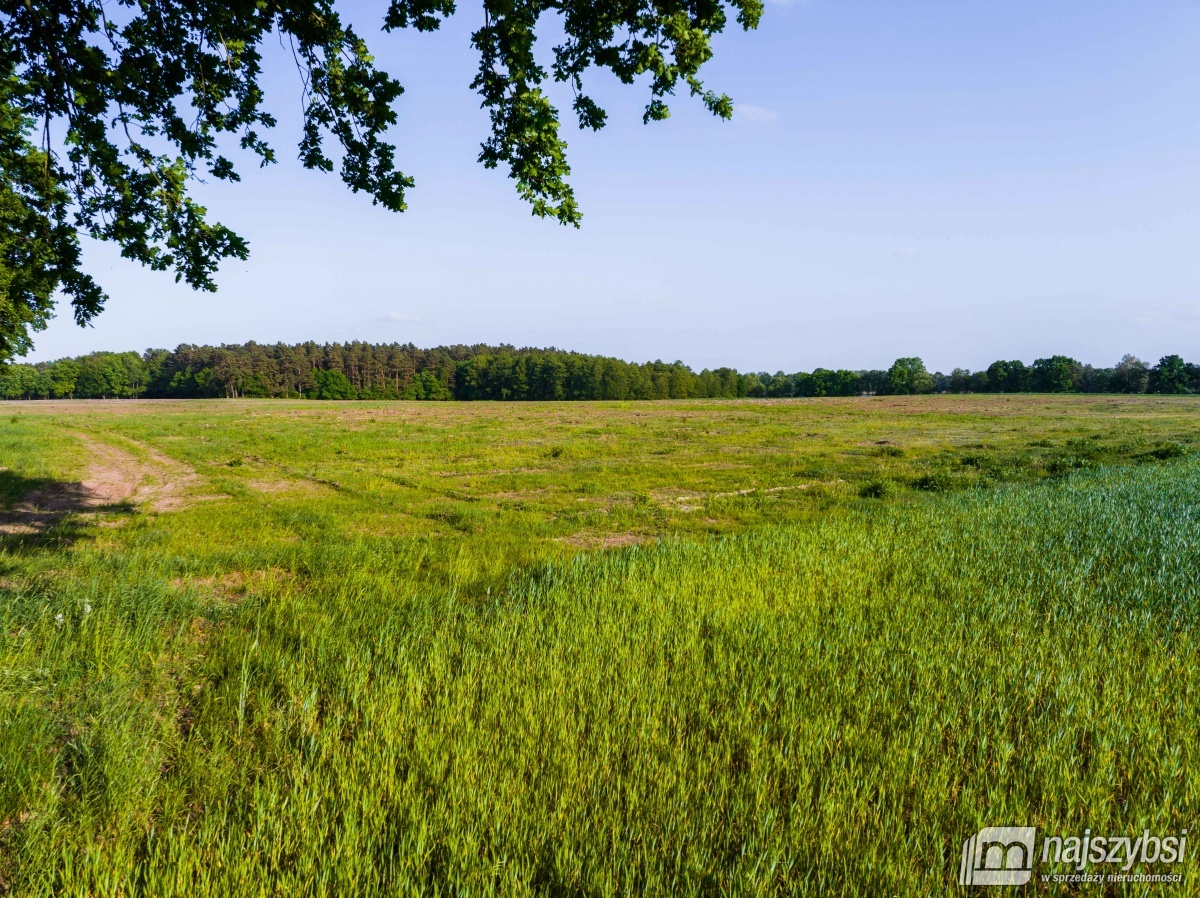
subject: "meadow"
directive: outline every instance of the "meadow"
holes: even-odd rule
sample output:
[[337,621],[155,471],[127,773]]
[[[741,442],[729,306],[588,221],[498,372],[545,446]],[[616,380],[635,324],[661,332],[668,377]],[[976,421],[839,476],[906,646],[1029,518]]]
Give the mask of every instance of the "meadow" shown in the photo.
[[[1200,810],[1200,676],[1195,669],[1200,525],[1200,401],[1192,397],[1018,395],[634,403],[313,403],[276,401],[7,403],[0,437],[0,893],[19,895],[931,895],[954,891],[963,840],[981,826],[1024,822],[1054,832],[1179,833]],[[1172,895],[1200,893],[1190,855]]]

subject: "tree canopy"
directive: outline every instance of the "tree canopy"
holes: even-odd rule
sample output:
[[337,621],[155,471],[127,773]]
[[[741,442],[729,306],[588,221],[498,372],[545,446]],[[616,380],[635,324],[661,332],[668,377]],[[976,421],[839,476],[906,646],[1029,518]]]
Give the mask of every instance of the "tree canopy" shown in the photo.
[[[476,345],[458,345],[421,349],[412,344],[324,343],[194,346],[121,353],[98,352],[72,359],[12,365],[0,372],[0,399],[181,398],[271,398],[401,400],[651,400],[655,399],[834,397],[952,392],[1200,393],[1200,366],[1170,354],[1151,367],[1128,355],[1113,368],[1097,368],[1063,356],[1039,360],[1030,368],[1019,361],[1000,361],[974,373],[958,367],[951,374],[929,373],[920,357],[898,358],[889,370],[816,369],[810,372],[740,372],[728,366],[696,372],[680,361],[635,363],[615,358],[546,348]],[[1122,374],[1132,361],[1149,371],[1149,377],[1132,380]],[[1027,376],[1031,370],[1065,369],[1066,379]]]
[[934,378],[927,372],[922,359],[916,357],[898,358],[890,368],[888,374],[890,393],[902,395],[934,392],[935,386]]
[[[333,0],[0,0],[0,362],[29,349],[31,332],[45,327],[58,288],[71,297],[76,320],[83,325],[102,310],[106,295],[80,268],[80,234],[117,243],[123,255],[202,290],[214,290],[214,273],[223,258],[248,258],[247,242],[191,198],[190,187],[198,177],[237,182],[233,144],[265,166],[277,158],[267,136],[275,124],[264,93],[262,44],[277,37],[291,50],[298,71],[304,107],[298,157],[306,168],[339,172],[346,185],[388,209],[401,212],[414,179],[399,169],[386,132],[396,121],[395,103],[405,89],[376,65],[364,39],[344,20]],[[650,90],[643,121],[663,120],[669,115],[668,98],[682,86],[720,118],[732,116],[732,100],[705,87],[698,73],[712,55],[711,38],[725,29],[731,14],[745,30],[758,27],[763,0],[482,0],[482,24],[471,36],[480,63],[473,83],[492,124],[478,158],[488,168],[505,168],[534,214],[578,227],[582,216],[571,187],[560,117],[546,90],[549,81],[567,84],[579,128],[603,128],[607,114],[584,90],[590,69],[606,69],[627,85],[644,78]],[[434,31],[456,10],[455,0],[391,0],[381,16],[384,30]],[[539,30],[553,29],[558,41],[541,60],[535,50]]]

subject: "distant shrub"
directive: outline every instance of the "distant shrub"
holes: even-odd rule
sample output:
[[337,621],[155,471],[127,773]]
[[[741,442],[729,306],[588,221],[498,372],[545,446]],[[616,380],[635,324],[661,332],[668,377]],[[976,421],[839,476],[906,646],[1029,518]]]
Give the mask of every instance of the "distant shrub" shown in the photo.
[[1070,454],[1060,454],[1047,457],[1043,462],[1046,472],[1052,475],[1056,475],[1086,468],[1090,466],[1091,462],[1088,458]]
[[894,481],[886,479],[880,479],[871,481],[865,484],[860,488],[859,493],[860,497],[874,499],[885,499],[895,495],[898,490],[898,486]]
[[875,451],[875,454],[882,457],[890,457],[897,458],[905,456],[905,451],[900,447],[887,445],[878,447]]
[[916,478],[913,482],[913,486],[918,490],[930,492],[946,492],[956,489],[960,484],[949,472],[940,470]]
[[1141,457],[1146,458],[1153,458],[1159,460],[1167,460],[1182,457],[1185,453],[1184,448],[1176,443],[1169,443],[1144,453]]
[[318,386],[315,398],[325,400],[348,400],[357,398],[357,392],[347,377],[341,371],[324,371],[318,370],[313,373]]

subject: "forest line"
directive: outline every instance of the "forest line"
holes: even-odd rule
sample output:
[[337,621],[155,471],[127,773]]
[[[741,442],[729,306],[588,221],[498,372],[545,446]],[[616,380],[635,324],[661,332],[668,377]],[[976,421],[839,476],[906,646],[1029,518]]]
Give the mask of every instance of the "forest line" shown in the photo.
[[611,357],[559,350],[476,344],[421,349],[412,344],[314,343],[296,344],[181,345],[174,350],[155,349],[144,352],[103,352],[33,364],[11,364],[0,371],[0,399],[178,398],[264,398],[455,400],[623,400],[762,397],[766,398],[980,392],[1200,393],[1200,366],[1168,354],[1152,365],[1128,354],[1112,367],[1096,367],[1059,354],[1027,364],[1019,360],[997,360],[986,369],[928,373],[920,357],[898,358],[887,370],[816,369],[810,372],[740,372],[728,366],[696,372],[680,361],[635,363]]

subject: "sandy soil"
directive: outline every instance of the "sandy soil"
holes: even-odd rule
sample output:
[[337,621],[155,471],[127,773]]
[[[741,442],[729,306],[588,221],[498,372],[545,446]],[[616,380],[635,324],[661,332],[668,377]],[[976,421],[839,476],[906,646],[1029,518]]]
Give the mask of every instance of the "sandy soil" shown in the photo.
[[194,470],[151,447],[127,438],[110,435],[138,451],[129,451],[80,432],[71,432],[71,436],[81,442],[87,450],[89,462],[82,479],[77,482],[60,482],[32,492],[12,508],[0,514],[0,533],[17,534],[39,533],[53,526],[66,515],[93,513],[108,509],[137,506],[156,512],[175,510],[194,501],[221,497],[187,495],[201,480]]

